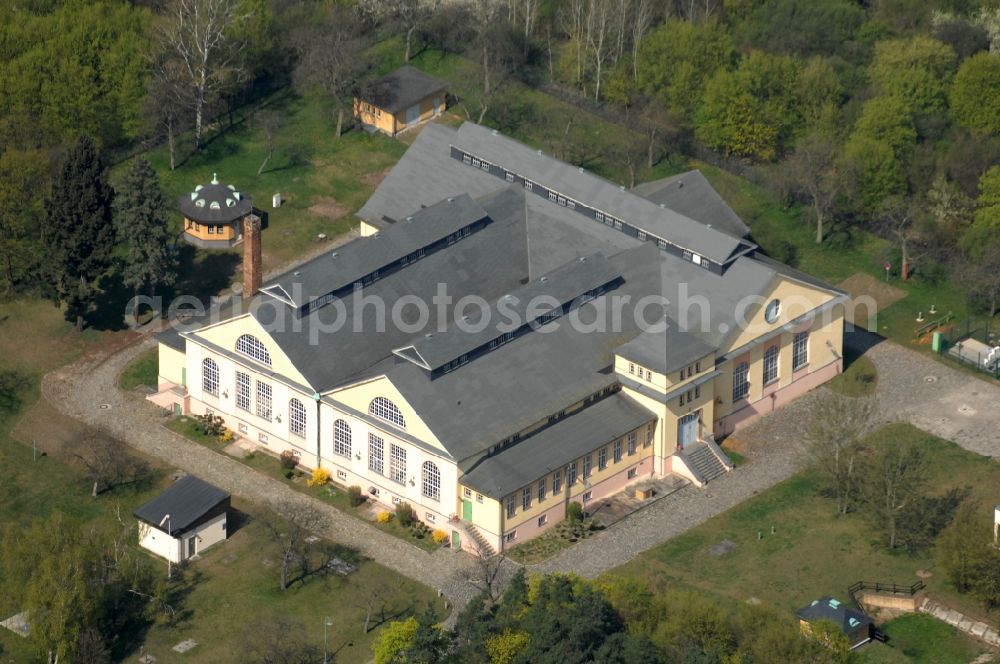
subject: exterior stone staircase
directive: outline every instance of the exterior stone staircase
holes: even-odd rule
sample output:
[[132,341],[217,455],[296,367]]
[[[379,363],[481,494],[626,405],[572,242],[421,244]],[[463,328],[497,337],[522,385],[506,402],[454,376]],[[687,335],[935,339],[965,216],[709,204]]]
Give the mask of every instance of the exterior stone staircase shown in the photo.
[[702,441],[701,443],[684,449],[679,453],[685,464],[699,482],[704,484],[717,478],[731,470],[734,466],[726,454],[712,441]]
[[484,537],[478,530],[474,524],[463,520],[461,521],[462,529],[468,538],[475,542],[479,552],[485,557],[496,555],[496,550]]

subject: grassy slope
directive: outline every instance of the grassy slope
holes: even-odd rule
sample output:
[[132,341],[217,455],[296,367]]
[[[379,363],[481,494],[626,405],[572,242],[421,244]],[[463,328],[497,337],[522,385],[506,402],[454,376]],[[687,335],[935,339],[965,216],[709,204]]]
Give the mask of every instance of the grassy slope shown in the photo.
[[[831,500],[818,494],[816,474],[807,471],[796,475],[736,507],[634,559],[611,573],[698,589],[725,602],[744,602],[753,596],[791,612],[819,596],[828,594],[847,599],[847,587],[859,579],[911,583],[918,569],[931,569],[935,574],[927,581],[930,594],[976,616],[982,607],[952,590],[927,554],[911,555],[899,552],[890,553],[880,546],[878,533],[861,513],[838,518]],[[969,485],[984,505],[1000,504],[1000,469],[991,461],[904,424],[889,426],[873,435],[883,437],[894,436],[921,440],[931,457],[928,487],[936,492],[954,485]],[[708,555],[707,547],[726,538],[738,544],[734,551],[716,559]],[[996,622],[997,615],[991,615],[988,622]]]
[[903,615],[886,623],[882,628],[889,638],[889,642],[884,645],[878,644],[865,649],[861,661],[865,664],[892,664],[896,662],[909,662],[913,664],[966,664],[974,660],[985,648],[946,623],[924,614]]
[[133,390],[141,386],[156,388],[158,378],[158,351],[153,349],[138,356],[123,370],[119,378],[119,387],[123,390],[128,391]]

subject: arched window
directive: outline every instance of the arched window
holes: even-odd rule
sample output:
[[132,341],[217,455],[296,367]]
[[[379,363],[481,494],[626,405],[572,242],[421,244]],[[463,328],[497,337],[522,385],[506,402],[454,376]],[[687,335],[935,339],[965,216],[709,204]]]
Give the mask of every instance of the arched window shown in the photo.
[[337,419],[334,423],[334,445],[333,449],[334,453],[340,456],[348,458],[351,456],[352,444],[352,435],[350,426],[344,419]]
[[207,393],[218,397],[219,391],[219,368],[216,362],[210,358],[205,358],[202,364],[202,382],[203,390]]
[[236,343],[236,351],[241,354],[267,365],[271,365],[271,359],[269,353],[260,340],[251,335],[246,334],[239,337]]
[[303,403],[298,398],[292,398],[289,403],[289,427],[291,433],[304,438],[306,435],[306,409]]
[[440,472],[437,466],[433,462],[427,461],[422,464],[422,496],[430,498],[436,501],[440,501],[440,493],[441,481]]
[[383,397],[376,397],[370,404],[368,413],[395,425],[403,429],[407,428],[402,414],[396,406],[390,401]]

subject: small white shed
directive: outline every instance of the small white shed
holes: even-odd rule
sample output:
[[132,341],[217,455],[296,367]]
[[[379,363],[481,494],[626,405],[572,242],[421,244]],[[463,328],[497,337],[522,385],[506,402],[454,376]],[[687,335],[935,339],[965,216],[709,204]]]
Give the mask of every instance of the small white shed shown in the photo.
[[227,519],[231,498],[229,494],[191,475],[178,480],[165,491],[134,511],[134,516],[139,520],[139,540],[140,546],[161,557],[175,563],[190,559],[209,547],[228,538]]

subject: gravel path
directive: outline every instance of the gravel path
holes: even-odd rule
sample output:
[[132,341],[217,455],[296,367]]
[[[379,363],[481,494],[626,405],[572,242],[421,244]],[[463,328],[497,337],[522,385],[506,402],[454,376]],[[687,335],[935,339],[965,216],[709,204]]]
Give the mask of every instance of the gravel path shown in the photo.
[[[193,473],[241,497],[267,507],[292,504],[298,509],[314,509],[323,515],[323,536],[354,548],[391,569],[441,591],[455,607],[461,607],[478,591],[471,581],[481,572],[470,555],[445,549],[429,553],[256,472],[242,464],[188,440],[163,427],[162,411],[144,400],[138,393],[124,393],[116,388],[116,376],[136,356],[156,345],[151,337],[110,357],[90,357],[45,376],[43,395],[63,413],[94,425],[103,425],[136,448],[167,463]],[[794,474],[801,464],[797,445],[803,422],[813,401],[823,393],[819,391],[806,395],[737,434],[751,461],[701,489],[689,486],[633,514],[608,529],[528,569],[533,572],[573,572],[591,579],[732,507]],[[902,419],[980,454],[1000,457],[1000,388],[900,346],[855,333],[846,342],[865,349],[879,371],[878,398],[884,419]],[[507,580],[517,565],[506,560],[501,579]]]

